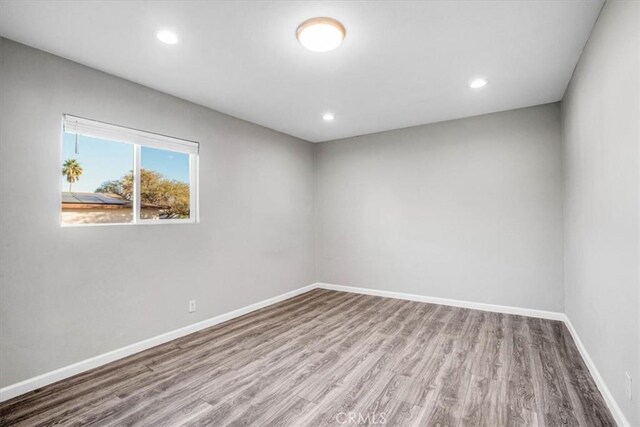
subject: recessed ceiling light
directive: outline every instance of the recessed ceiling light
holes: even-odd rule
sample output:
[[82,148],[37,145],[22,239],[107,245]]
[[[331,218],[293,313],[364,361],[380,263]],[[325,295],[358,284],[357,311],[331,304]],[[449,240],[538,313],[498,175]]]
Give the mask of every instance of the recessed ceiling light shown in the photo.
[[475,89],[477,89],[483,87],[487,84],[487,80],[483,78],[477,78],[479,79],[474,79],[474,80],[470,82],[469,87]]
[[322,117],[324,121],[333,121],[335,118],[334,114],[332,113],[324,113]]
[[315,52],[324,52],[332,50],[338,47],[342,42],[345,37],[346,33],[345,27],[338,21],[332,18],[322,17],[318,17],[307,20],[300,24],[297,30],[296,35],[301,44],[306,48]]
[[163,30],[156,33],[156,36],[158,40],[166,44],[174,45],[178,42],[178,38],[176,34],[170,31]]

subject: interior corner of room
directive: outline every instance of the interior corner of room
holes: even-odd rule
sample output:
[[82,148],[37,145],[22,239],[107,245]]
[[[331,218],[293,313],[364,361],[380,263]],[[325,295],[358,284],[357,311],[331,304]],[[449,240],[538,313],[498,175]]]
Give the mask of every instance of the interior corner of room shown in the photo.
[[[0,425],[201,425],[293,425],[354,424],[432,425],[601,425],[640,426],[640,2],[623,0],[487,2],[126,2],[1,1],[0,11]],[[316,26],[325,26],[331,37],[324,44],[313,38]]]

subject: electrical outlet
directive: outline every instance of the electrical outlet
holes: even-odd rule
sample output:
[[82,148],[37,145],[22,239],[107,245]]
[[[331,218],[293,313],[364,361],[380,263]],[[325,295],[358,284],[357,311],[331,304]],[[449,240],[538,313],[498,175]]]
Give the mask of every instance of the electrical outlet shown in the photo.
[[627,396],[629,400],[632,400],[632,378],[629,372],[625,372],[625,391]]
[[196,300],[190,300],[189,302],[188,309],[189,313],[195,312],[196,310]]

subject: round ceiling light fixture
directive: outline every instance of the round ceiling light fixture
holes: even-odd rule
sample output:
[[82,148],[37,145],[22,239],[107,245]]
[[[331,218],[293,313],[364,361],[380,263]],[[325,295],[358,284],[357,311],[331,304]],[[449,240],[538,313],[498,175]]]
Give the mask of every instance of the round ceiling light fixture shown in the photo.
[[479,78],[475,79],[469,83],[469,87],[474,89],[478,89],[483,87],[487,84],[487,80],[483,78]]
[[170,31],[164,30],[160,31],[159,30],[156,34],[157,39],[165,44],[174,45],[178,43],[178,38],[176,34]]
[[332,50],[338,47],[342,42],[346,35],[346,29],[340,22],[332,18],[324,17],[317,17],[305,21],[298,26],[296,33],[297,38],[302,45],[309,50],[316,52],[324,52]]
[[322,117],[324,121],[333,121],[335,119],[335,115],[332,113],[328,112],[324,114],[323,115]]

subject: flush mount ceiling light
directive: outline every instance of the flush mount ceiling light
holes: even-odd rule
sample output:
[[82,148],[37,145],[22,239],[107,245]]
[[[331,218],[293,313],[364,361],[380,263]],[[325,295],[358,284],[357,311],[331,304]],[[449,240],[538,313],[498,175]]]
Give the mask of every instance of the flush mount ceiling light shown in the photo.
[[162,42],[166,44],[173,45],[177,44],[178,40],[178,38],[176,34],[170,31],[164,30],[160,31],[159,30],[156,34],[157,39]]
[[342,42],[346,35],[346,29],[340,22],[332,18],[324,17],[318,17],[307,20],[300,24],[297,30],[296,35],[300,43],[309,50],[316,52],[324,52],[332,50],[338,47]]
[[324,121],[333,121],[335,118],[334,114],[332,113],[324,113],[322,117]]
[[473,80],[469,83],[469,87],[475,89],[481,88],[485,86],[487,84],[487,80],[483,78],[478,78]]

